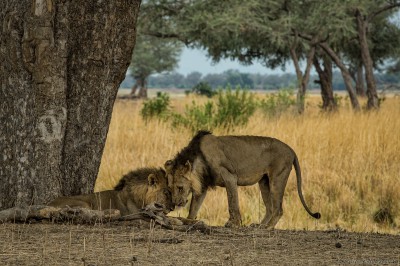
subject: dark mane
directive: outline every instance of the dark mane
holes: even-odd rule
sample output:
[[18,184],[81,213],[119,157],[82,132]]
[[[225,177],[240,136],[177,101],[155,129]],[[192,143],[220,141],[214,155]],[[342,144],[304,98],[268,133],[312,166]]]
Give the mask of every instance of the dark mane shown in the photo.
[[211,170],[200,148],[201,141],[204,136],[212,134],[210,131],[200,130],[192,139],[187,146],[180,151],[175,157],[173,161],[173,170],[174,172],[179,165],[185,165],[188,160],[193,166],[194,160],[199,157],[205,162],[206,168],[204,173],[200,180],[203,186],[203,189],[206,189],[208,187],[215,187],[215,180],[212,175]]
[[122,176],[120,180],[116,186],[115,185],[114,190],[121,191],[126,185],[130,183],[141,184],[147,184],[148,182],[148,176],[153,173],[154,174],[158,176],[158,174],[157,173],[161,171],[165,176],[165,171],[161,168],[140,168],[135,170],[134,170]]
[[203,130],[201,130],[197,132],[197,133],[192,139],[187,146],[180,151],[175,157],[173,161],[174,161],[174,168],[179,165],[184,165],[188,161],[193,164],[194,161],[199,155],[202,156],[202,153],[200,149],[200,144],[201,140],[204,136],[212,134],[211,132]]

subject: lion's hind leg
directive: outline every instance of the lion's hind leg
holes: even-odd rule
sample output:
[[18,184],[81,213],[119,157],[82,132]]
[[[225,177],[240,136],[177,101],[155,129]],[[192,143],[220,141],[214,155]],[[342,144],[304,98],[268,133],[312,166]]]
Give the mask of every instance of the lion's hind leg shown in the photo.
[[275,173],[272,173],[270,177],[270,194],[272,206],[272,217],[268,222],[266,227],[269,229],[273,229],[283,214],[283,210],[282,205],[284,193],[287,182],[291,169],[291,167],[285,167],[281,169]]
[[270,189],[269,178],[267,174],[265,174],[259,182],[258,182],[261,194],[266,210],[265,216],[261,222],[262,225],[266,225],[271,220],[272,216],[272,207],[271,194]]

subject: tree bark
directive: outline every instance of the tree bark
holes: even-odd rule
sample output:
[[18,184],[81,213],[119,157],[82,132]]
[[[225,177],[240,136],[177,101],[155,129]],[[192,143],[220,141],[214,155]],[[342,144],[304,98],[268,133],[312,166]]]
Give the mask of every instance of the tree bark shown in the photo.
[[140,78],[140,86],[141,84],[139,94],[139,98],[144,98],[146,99],[148,97],[147,92],[147,79],[145,77],[141,77],[143,78]]
[[131,89],[130,95],[133,96],[135,95],[138,88],[138,84],[139,83],[135,82]]
[[323,61],[323,64],[324,68],[322,69],[319,62],[317,57],[315,55],[314,60],[314,65],[319,77],[319,83],[321,87],[321,94],[323,102],[322,107],[323,110],[329,112],[337,111],[337,104],[334,97],[333,93],[332,82],[332,62],[330,58],[326,57],[322,57]]
[[363,67],[362,63],[359,63],[356,72],[356,80],[355,78],[356,86],[356,92],[358,96],[365,97],[365,90],[363,74]]
[[33,204],[42,204],[60,195],[72,195],[92,192],[98,171],[110,120],[113,105],[119,85],[129,64],[135,41],[136,31],[136,20],[141,0],[92,1],[14,0],[1,0],[0,5],[1,38],[0,43],[0,100],[0,149],[2,153],[0,160],[0,209]]
[[348,91],[350,100],[353,108],[355,111],[359,111],[360,109],[359,101],[358,100],[355,92],[354,91],[352,84],[351,76],[347,68],[342,62],[337,54],[331,49],[327,43],[323,42],[322,41],[319,45],[331,58],[336,65],[341,71],[347,91]]
[[379,109],[379,99],[377,93],[376,87],[376,83],[373,72],[373,62],[369,50],[367,38],[367,29],[368,23],[363,18],[361,12],[357,11],[356,14],[357,25],[359,42],[360,43],[361,55],[362,60],[365,70],[365,75],[367,86],[367,96],[368,100],[367,105],[367,109]]
[[309,53],[307,54],[306,69],[304,73],[304,75],[302,72],[300,68],[299,61],[295,49],[293,48],[290,49],[290,53],[295,67],[298,84],[297,105],[297,109],[300,114],[304,112],[304,102],[310,75],[313,59],[315,52],[315,47],[311,47]]

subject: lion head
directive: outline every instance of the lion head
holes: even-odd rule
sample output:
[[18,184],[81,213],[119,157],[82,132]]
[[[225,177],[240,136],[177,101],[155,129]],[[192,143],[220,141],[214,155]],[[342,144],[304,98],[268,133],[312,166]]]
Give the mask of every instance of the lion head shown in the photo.
[[167,213],[170,211],[174,210],[175,204],[173,203],[171,190],[168,186],[167,179],[164,174],[160,175],[154,174],[153,173],[148,176],[148,184],[146,192],[144,196],[143,206],[147,206],[147,205],[152,203],[156,203],[160,204],[164,206],[164,212]]
[[133,201],[138,208],[142,208],[152,203],[162,204],[165,208],[165,212],[168,212],[174,209],[174,205],[172,201],[172,194],[167,181],[166,172],[161,168],[140,168],[125,174],[114,188],[117,191],[121,191],[123,196],[124,197]]
[[172,195],[172,201],[176,206],[181,207],[185,206],[188,201],[188,197],[191,192],[197,192],[201,190],[201,184],[193,181],[195,180],[192,175],[192,166],[188,160],[185,165],[178,165],[174,168],[174,161],[169,160],[165,163],[166,175],[167,175],[169,188],[171,189]]

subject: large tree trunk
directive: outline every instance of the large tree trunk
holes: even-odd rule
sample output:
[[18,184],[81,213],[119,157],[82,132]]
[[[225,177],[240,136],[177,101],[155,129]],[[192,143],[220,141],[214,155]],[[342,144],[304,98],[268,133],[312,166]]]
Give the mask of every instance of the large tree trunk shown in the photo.
[[333,93],[332,82],[332,63],[331,59],[325,56],[323,58],[323,64],[324,68],[322,69],[319,62],[317,57],[314,57],[314,65],[319,77],[319,81],[317,82],[320,84],[321,88],[321,94],[323,102],[322,107],[324,111],[332,112],[337,110],[337,104],[334,97]]
[[359,101],[358,100],[355,92],[352,85],[352,79],[350,74],[347,68],[342,62],[337,54],[331,49],[327,43],[323,42],[319,43],[320,47],[328,54],[336,65],[341,71],[344,81],[346,88],[348,92],[351,103],[354,110],[359,111],[360,109]]
[[362,60],[365,70],[365,75],[367,86],[367,94],[368,100],[367,105],[367,109],[379,109],[379,99],[377,93],[376,87],[376,83],[373,72],[373,62],[369,51],[367,37],[367,22],[363,18],[361,13],[357,10],[356,14],[358,33],[359,40],[361,52],[361,56]]
[[141,0],[90,1],[16,0],[1,0],[0,5],[1,38],[0,43],[0,100],[0,149],[2,153],[0,159],[0,209],[31,204],[42,204],[59,195],[69,195],[92,192],[98,171],[110,120],[113,105],[119,85],[123,79],[130,60],[135,41],[136,30],[135,25]]

